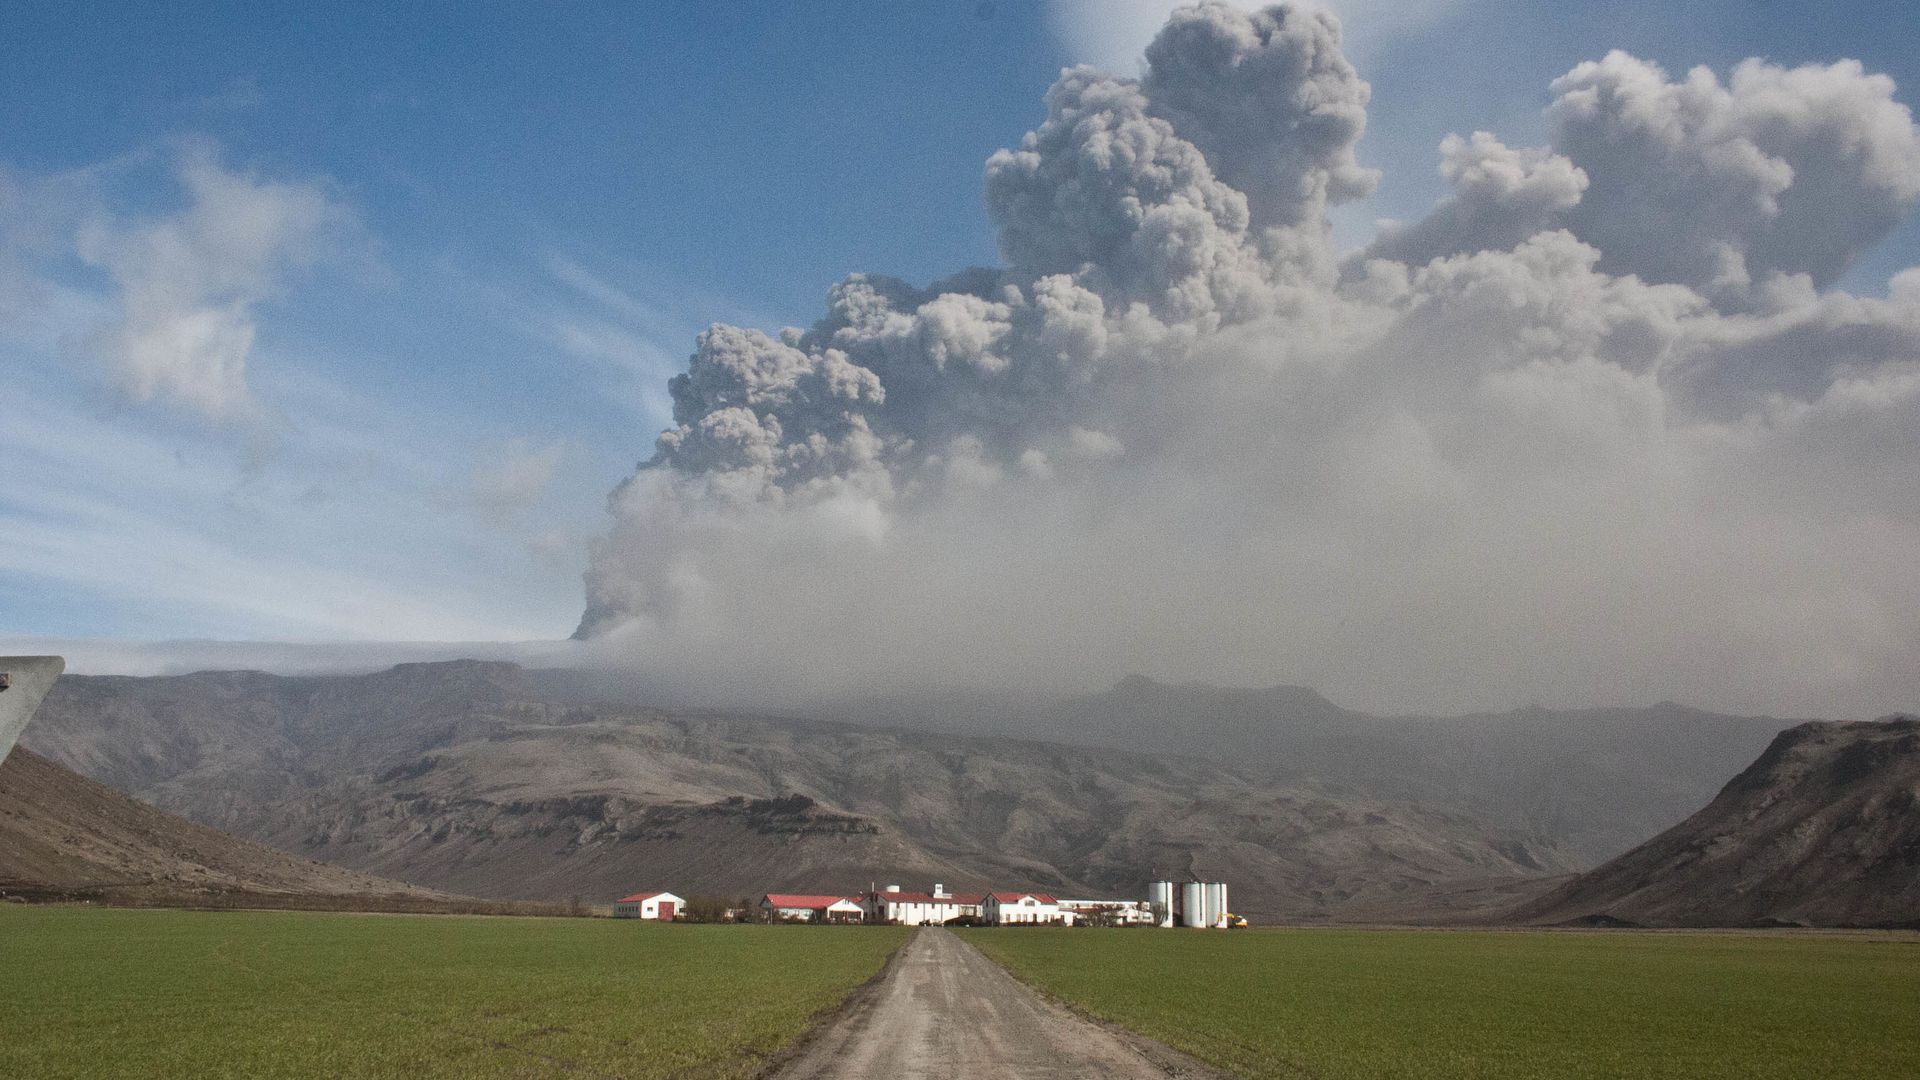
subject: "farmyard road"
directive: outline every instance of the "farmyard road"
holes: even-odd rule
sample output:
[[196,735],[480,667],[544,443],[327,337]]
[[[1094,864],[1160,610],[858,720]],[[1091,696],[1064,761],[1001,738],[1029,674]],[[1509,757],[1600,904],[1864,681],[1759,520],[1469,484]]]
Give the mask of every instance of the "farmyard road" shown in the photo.
[[1109,1031],[1046,1001],[998,967],[952,931],[932,928],[920,930],[895,958],[883,980],[864,991],[774,1076],[778,1080],[901,1080],[961,1076],[1004,1078],[1112,1078],[1130,1080],[1220,1076],[1201,1065],[1149,1041]]

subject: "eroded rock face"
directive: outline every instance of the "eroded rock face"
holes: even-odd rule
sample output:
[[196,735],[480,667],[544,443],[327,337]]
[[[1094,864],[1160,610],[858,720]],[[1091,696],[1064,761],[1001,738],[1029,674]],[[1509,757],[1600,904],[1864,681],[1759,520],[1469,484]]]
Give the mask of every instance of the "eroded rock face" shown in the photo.
[[1920,926],[1920,717],[1896,716],[1869,723],[1814,722],[1784,731],[1750,767],[1730,782],[1707,808],[1652,841],[1573,881],[1519,912],[1528,921],[1555,922],[1607,917],[1648,925],[1737,926],[1741,925]]
[[64,670],[64,659],[56,656],[13,656],[0,658],[0,761],[4,761],[47,693]]

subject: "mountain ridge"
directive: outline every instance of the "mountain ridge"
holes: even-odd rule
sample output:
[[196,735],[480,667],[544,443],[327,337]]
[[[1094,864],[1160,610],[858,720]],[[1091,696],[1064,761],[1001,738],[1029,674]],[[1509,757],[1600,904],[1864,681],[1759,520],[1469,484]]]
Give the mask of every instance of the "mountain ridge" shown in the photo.
[[1135,674],[1096,694],[1054,700],[1035,695],[904,695],[825,706],[863,722],[896,724],[964,734],[1009,734],[1077,745],[1097,745],[1145,753],[1179,753],[1228,765],[1265,783],[1452,810],[1553,839],[1584,865],[1596,865],[1642,842],[1705,805],[1727,778],[1746,766],[1777,732],[1796,722],[1769,717],[1738,717],[1667,702],[1641,708],[1546,709],[1538,706],[1450,717],[1373,715],[1341,707],[1309,687],[1224,688],[1202,683],[1169,684]]
[[1001,736],[961,736],[825,720],[549,700],[542,676],[500,662],[403,665],[371,676],[288,677],[217,672],[151,679],[69,677],[45,706],[30,738],[38,750],[173,811],[300,854],[471,895],[542,897],[666,886],[699,891],[856,888],[881,880],[1136,894],[1152,874],[1200,873],[1236,881],[1236,908],[1297,919],[1334,918],[1354,904],[1380,909],[1461,880],[1508,879],[1568,871],[1574,864],[1550,842],[1455,812],[1285,788],[1197,758],[1069,746]]
[[1811,722],[1782,732],[1748,768],[1729,781],[1708,807],[1639,847],[1516,908],[1512,917],[1525,922],[1610,921],[1666,926],[1810,925],[1815,926],[1920,927],[1920,717],[1898,715],[1872,722]]

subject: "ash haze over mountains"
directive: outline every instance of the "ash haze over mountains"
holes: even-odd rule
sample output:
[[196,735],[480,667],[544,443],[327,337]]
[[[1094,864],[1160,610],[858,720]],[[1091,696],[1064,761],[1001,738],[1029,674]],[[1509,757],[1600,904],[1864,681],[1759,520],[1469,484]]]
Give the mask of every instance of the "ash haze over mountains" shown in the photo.
[[[1523,815],[1509,826],[1462,810],[1462,790],[1441,770],[1421,807],[1371,793],[1396,791],[1391,748],[1346,739],[1360,781],[1337,793],[1280,784],[1249,770],[1188,757],[701,710],[665,710],[601,701],[576,672],[534,672],[498,662],[406,664],[372,675],[291,678],[254,672],[211,672],[160,678],[67,676],[56,688],[27,740],[48,759],[176,813],[306,857],[478,896],[549,899],[579,893],[620,896],[638,881],[667,881],[683,892],[842,891],[875,880],[1135,895],[1155,872],[1208,874],[1234,881],[1237,910],[1315,918],[1427,917],[1545,888],[1539,877],[1584,865]],[[1613,801],[1660,798],[1677,776],[1654,767],[1612,791]],[[1567,790],[1595,786],[1573,738],[1561,740]],[[1555,827],[1596,812],[1578,797],[1540,816]],[[1276,738],[1288,738],[1291,717],[1267,717]],[[1686,732],[1654,751],[1682,749]]]
[[586,656],[723,694],[820,693],[878,683],[1087,687],[1132,671],[1263,685],[1277,673],[1368,709],[1448,709],[1524,701],[1694,700],[1764,711],[1884,711],[1920,697],[1920,268],[1895,274],[1882,297],[1847,295],[1835,281],[1920,202],[1920,133],[1891,80],[1851,62],[1672,72],[1618,51],[1579,65],[1548,86],[1546,146],[1509,145],[1495,132],[1460,132],[1438,148],[1451,192],[1422,219],[1384,223],[1363,251],[1336,251],[1326,215],[1379,182],[1358,156],[1370,95],[1328,13],[1206,4],[1174,10],[1135,79],[1080,66],[1061,73],[1032,132],[985,162],[985,198],[1006,266],[968,269],[926,286],[857,273],[833,288],[817,323],[776,333],[715,324],[671,385],[673,423],[611,499],[612,527],[594,546],[579,634]]

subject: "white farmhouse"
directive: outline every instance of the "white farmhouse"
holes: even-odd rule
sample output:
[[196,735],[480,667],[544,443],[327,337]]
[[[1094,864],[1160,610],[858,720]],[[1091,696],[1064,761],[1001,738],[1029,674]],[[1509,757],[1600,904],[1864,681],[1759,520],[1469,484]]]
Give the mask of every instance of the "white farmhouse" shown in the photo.
[[669,892],[643,892],[621,898],[614,905],[614,917],[669,921],[685,906],[685,900]]
[[1073,912],[1062,909],[1058,900],[1051,895],[1013,892],[994,892],[986,895],[982,908],[984,920],[991,925],[1035,924],[1072,925],[1075,917]]
[[930,893],[907,892],[894,885],[863,895],[859,900],[869,922],[911,925],[942,924],[961,917],[982,918],[982,896],[977,894],[953,893],[946,890],[943,884],[936,883]]

